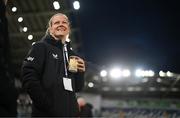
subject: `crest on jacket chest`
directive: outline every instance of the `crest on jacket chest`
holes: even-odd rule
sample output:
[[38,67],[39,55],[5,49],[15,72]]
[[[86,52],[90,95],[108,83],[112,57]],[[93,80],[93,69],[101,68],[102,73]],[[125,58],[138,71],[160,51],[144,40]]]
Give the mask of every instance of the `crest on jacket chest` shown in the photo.
[[26,58],[28,59],[27,60],[32,62],[34,59],[35,58],[30,56]]
[[52,55],[54,59],[58,59],[58,55],[54,53],[52,53]]

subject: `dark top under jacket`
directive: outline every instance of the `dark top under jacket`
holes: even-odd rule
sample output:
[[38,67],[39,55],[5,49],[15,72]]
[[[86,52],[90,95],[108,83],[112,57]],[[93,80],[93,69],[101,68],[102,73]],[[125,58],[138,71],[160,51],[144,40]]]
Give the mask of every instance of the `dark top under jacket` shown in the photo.
[[[52,36],[48,35],[47,35],[40,41],[34,44],[28,54],[23,63],[22,70],[23,87],[27,92],[30,96],[33,101],[33,107],[32,116],[71,116],[75,117],[78,116],[78,104],[76,98],[75,92],[79,91],[83,88],[84,84],[84,72],[79,72],[74,74],[70,72],[68,72],[68,77],[71,78],[73,91],[68,91],[64,89],[63,82],[63,77],[65,77],[64,63],[63,56],[63,45],[60,41],[56,41]],[[70,51],[70,47],[68,42],[67,44],[68,52],[68,56],[75,55],[71,49]]]

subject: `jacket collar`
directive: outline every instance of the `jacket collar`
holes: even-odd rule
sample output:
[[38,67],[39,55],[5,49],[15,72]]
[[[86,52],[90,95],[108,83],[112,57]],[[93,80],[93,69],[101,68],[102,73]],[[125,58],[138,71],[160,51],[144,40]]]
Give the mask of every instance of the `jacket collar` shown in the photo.
[[[55,40],[51,35],[47,35],[43,37],[43,40],[49,44],[50,44],[56,47],[61,48],[62,48],[63,44],[61,41],[62,40]],[[66,44],[68,43],[66,42],[65,42]]]

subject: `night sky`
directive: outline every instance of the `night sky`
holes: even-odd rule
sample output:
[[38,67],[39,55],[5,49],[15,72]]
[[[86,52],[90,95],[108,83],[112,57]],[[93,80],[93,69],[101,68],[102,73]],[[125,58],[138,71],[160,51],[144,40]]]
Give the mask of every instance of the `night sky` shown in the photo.
[[84,51],[86,60],[98,65],[103,66],[118,65],[126,67],[135,68],[140,67],[144,69],[151,69],[157,71],[162,70],[166,71],[168,70],[173,72],[180,73],[180,38],[179,34],[180,30],[180,4],[178,4],[178,1],[168,0],[104,0],[80,0],[81,7],[78,14],[83,44],[83,51]]

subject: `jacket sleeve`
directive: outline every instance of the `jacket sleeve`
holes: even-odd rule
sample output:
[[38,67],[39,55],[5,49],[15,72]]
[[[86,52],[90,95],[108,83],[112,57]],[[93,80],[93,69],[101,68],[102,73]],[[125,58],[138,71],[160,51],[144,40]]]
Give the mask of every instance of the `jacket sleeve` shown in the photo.
[[82,90],[84,86],[84,72],[79,72],[75,74],[75,92],[78,92]]
[[40,81],[42,74],[43,70],[43,66],[45,59],[45,45],[42,43],[37,43],[33,45],[28,54],[23,63],[22,70],[22,80],[23,87],[30,96],[33,101],[33,104],[38,108],[42,110],[47,111],[47,110],[50,106],[50,101],[47,96],[43,90],[43,88]]

